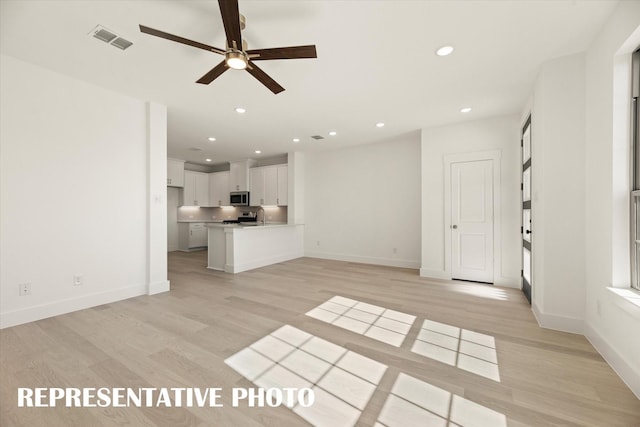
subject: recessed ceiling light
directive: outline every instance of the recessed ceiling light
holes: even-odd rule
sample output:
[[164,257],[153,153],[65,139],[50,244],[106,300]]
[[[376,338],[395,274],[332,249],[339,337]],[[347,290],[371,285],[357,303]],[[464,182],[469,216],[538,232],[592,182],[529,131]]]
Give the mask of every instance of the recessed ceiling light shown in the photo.
[[450,54],[454,51],[454,48],[451,46],[444,46],[437,49],[436,54],[439,56],[446,56]]
[[298,138],[293,138],[293,142],[300,142],[300,139]]
[[330,131],[329,134],[330,136],[334,136],[338,134],[337,133],[336,131]]
[[212,142],[216,141],[216,138],[214,137],[209,137],[208,140]]
[[206,162],[210,162],[213,160],[209,158],[206,158],[205,160]]
[[261,150],[255,150],[255,154],[261,154]]
[[465,107],[460,110],[461,113],[469,113],[472,109],[469,107]]
[[381,122],[377,123],[376,126],[380,128],[385,126],[385,124]]
[[238,112],[236,113],[242,114],[246,112],[246,109],[242,107],[237,107],[235,108],[235,112]]

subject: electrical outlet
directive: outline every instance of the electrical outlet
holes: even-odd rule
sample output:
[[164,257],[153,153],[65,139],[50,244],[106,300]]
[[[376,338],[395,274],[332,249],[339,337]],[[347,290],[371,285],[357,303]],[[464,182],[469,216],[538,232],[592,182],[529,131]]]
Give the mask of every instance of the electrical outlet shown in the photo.
[[316,242],[317,246],[320,246],[320,241],[319,240]]
[[394,247],[392,250],[394,254],[397,254],[397,248]]
[[83,283],[83,276],[81,275],[74,275],[73,280],[73,285],[76,286],[81,286]]
[[24,296],[31,295],[31,284],[29,283],[21,283],[23,284],[19,284],[19,296]]

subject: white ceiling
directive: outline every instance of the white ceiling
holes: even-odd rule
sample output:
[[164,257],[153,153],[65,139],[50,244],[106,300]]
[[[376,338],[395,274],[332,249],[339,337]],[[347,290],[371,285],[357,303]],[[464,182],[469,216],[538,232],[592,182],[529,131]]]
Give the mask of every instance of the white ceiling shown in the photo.
[[[295,150],[320,150],[391,140],[425,127],[506,114],[521,113],[542,62],[586,49],[615,7],[618,1],[577,0],[353,1],[277,1],[239,0],[240,12],[246,16],[247,28],[242,32],[251,49],[310,44],[317,45],[318,59],[262,61],[259,66],[287,90],[276,96],[245,71],[229,70],[207,87],[194,82],[222,60],[222,56],[141,33],[137,26],[141,24],[224,49],[224,33],[217,1],[151,0],[119,1],[0,0],[0,52],[144,100],[168,105],[169,156],[203,164],[208,156],[216,163],[256,156],[253,150],[262,149],[262,156],[272,156]],[[87,35],[99,23],[135,44],[123,52]],[[448,57],[436,57],[435,50],[442,45],[453,45],[456,51]],[[236,106],[244,106],[248,112],[241,116],[233,111]],[[468,106],[473,108],[472,113],[460,114],[459,109]],[[317,133],[326,137],[321,142],[309,138]],[[386,127],[376,128],[376,122],[386,122]],[[327,136],[332,129],[339,133],[334,137]],[[210,135],[218,139],[212,144],[207,139]]]

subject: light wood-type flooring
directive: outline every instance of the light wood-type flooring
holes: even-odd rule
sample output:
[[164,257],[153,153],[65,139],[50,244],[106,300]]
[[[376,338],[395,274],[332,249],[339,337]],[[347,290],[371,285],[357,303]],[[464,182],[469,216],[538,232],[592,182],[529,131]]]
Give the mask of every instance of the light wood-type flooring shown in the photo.
[[[440,425],[476,424],[487,425],[481,414],[500,415],[507,426],[640,426],[640,402],[583,336],[540,329],[521,291],[471,283],[439,281],[420,278],[415,270],[303,258],[235,275],[205,269],[207,252],[169,253],[170,292],[153,296],[143,296],[1,330],[0,335],[0,426],[242,426],[309,426],[308,421],[285,406],[274,408],[231,407],[231,392],[234,387],[258,387],[224,361],[285,325],[337,345],[332,347],[371,359],[386,368],[376,385],[365,384],[372,393],[359,395],[357,389],[347,390],[344,399],[359,398],[357,426],[428,425],[425,416],[441,421]],[[17,408],[17,387],[220,387],[224,407],[212,408],[63,408]],[[336,296],[416,317],[403,338],[392,344],[304,314]],[[488,375],[447,362],[449,336],[423,329],[425,322],[483,338],[492,337],[495,346],[463,343],[493,354],[486,357],[500,375]],[[437,350],[432,358],[412,351],[419,337],[428,341],[435,336],[434,346],[422,344],[426,349]],[[393,388],[401,377],[416,386],[416,399]],[[429,405],[446,396],[443,411]],[[462,351],[459,339],[451,351]],[[394,411],[391,400],[401,405]]]

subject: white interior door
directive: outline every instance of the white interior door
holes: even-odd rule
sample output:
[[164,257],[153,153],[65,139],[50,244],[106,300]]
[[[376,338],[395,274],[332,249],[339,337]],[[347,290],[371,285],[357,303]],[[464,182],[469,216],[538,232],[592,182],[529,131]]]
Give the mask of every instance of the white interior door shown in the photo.
[[493,218],[493,160],[481,160],[477,161],[451,163],[451,256],[452,278],[457,279],[493,283],[493,231],[494,227]]

